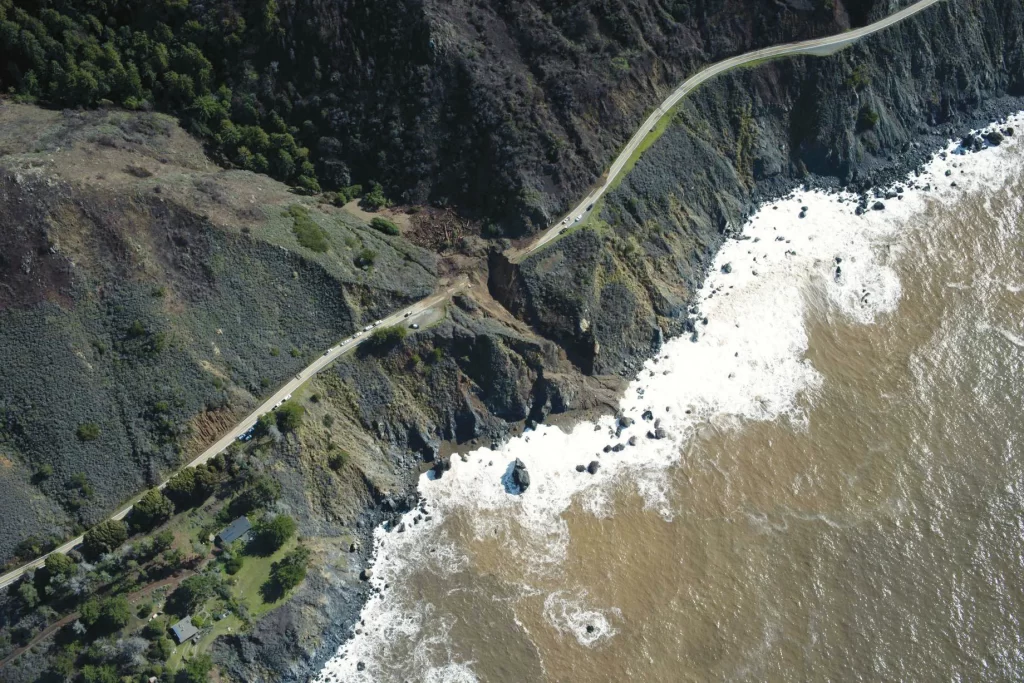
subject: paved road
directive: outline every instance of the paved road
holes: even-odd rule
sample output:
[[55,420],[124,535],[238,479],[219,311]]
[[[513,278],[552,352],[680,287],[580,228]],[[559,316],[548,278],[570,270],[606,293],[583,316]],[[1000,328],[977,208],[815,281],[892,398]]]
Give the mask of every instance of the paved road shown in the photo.
[[[361,330],[356,335],[331,348],[290,380],[273,395],[240,422],[229,432],[185,467],[194,467],[205,463],[224,450],[235,440],[255,425],[258,417],[272,410],[305,382],[342,355],[356,348],[370,336],[370,332]],[[468,281],[460,280],[443,291],[422,300],[381,320],[381,327],[418,322],[426,323],[431,309],[467,285]],[[54,550],[0,577],[0,589],[16,581],[27,571],[43,565],[48,554],[57,553],[66,553],[84,541],[82,535],[68,541]],[[112,515],[110,519],[121,520],[132,510],[132,504],[127,504]],[[158,485],[161,489],[166,486],[167,480]]]
[[[838,35],[766,48],[727,59],[705,68],[679,86],[644,122],[609,169],[603,184],[588,195],[568,216],[568,223],[560,222],[551,227],[519,255],[520,258],[533,252],[557,237],[574,223],[574,216],[586,214],[590,208],[608,189],[624,168],[629,158],[662,117],[666,116],[681,99],[699,85],[719,74],[749,63],[771,58],[803,54],[826,55],[862,38],[901,21],[942,0],[919,0],[901,11],[870,25]],[[271,410],[307,380],[342,355],[355,348],[368,337],[368,333],[360,332],[355,339],[349,339],[334,347],[303,370],[217,442],[186,466],[193,467],[207,462],[255,424],[259,416]],[[468,283],[460,282],[441,293],[431,296],[384,319],[382,323],[386,327],[405,321],[410,323]],[[11,572],[0,577],[0,589],[18,580],[25,571],[42,566],[45,559],[44,555]],[[66,553],[84,540],[80,536],[63,544],[52,552]],[[130,503],[112,515],[112,519],[123,519],[132,508]]]
[[533,243],[514,256],[514,260],[518,260],[530,254],[558,237],[575,224],[577,215],[585,217],[592,207],[612,185],[622,172],[631,156],[662,118],[668,116],[681,99],[703,83],[727,71],[755,62],[780,57],[806,54],[825,56],[880,30],[902,21],[942,0],[919,0],[906,8],[875,23],[837,35],[765,48],[740,55],[712,64],[688,79],[675,89],[643,123],[614,162],[604,177],[604,182],[595,189],[561,220],[552,226]]

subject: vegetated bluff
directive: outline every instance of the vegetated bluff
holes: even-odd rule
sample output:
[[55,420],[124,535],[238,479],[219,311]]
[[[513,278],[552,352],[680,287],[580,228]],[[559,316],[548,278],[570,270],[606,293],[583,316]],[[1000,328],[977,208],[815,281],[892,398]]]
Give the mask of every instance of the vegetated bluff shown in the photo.
[[[311,574],[292,600],[273,611],[249,633],[222,641],[213,648],[220,670],[239,680],[304,680],[330,656],[357,617],[365,592],[355,578],[367,551],[344,553],[337,539],[360,521],[364,535],[380,519],[409,504],[419,459],[435,457],[438,437],[460,440],[501,436],[505,421],[593,405],[615,396],[612,380],[579,377],[578,369],[597,375],[627,373],[668,333],[686,329],[686,305],[731,222],[735,226],[756,199],[823,176],[857,189],[907,170],[929,147],[1020,104],[1024,83],[1022,7],[1014,0],[950,0],[835,57],[778,61],[721,78],[690,97],[668,131],[604,203],[599,224],[576,232],[516,266],[495,257],[490,291],[532,327],[532,331],[493,306],[461,301],[440,325],[364,358],[348,358],[313,381],[306,424],[290,439],[256,444],[253,466],[272,473],[284,488],[278,507],[297,517],[304,538],[321,538]],[[55,211],[6,223],[23,227],[5,277],[21,305],[8,305],[3,315],[69,321],[93,298],[127,289],[135,298],[119,294],[99,336],[104,353],[69,343],[93,367],[116,346],[118,378],[140,376],[168,350],[160,311],[172,303],[191,313],[173,321],[193,365],[216,358],[218,331],[193,322],[206,291],[204,262],[222,287],[242,245],[258,250],[259,293],[291,294],[269,307],[277,312],[299,299],[290,288],[306,281],[308,272],[276,261],[339,273],[359,245],[345,238],[370,239],[408,251],[389,262],[407,269],[400,277],[384,266],[364,296],[358,271],[341,273],[345,306],[383,296],[394,306],[433,282],[429,255],[357,226],[334,235],[333,213],[297,207],[280,186],[246,172],[207,173],[197,153],[183,160],[150,148],[160,145],[161,117],[53,112],[6,120],[8,212],[42,205],[72,179],[74,189]],[[195,234],[152,224],[161,196],[201,204],[186,212],[219,249],[198,250]],[[91,448],[108,433],[104,425],[75,415],[61,419],[72,428],[61,436]],[[281,334],[265,355],[289,364],[286,346],[314,318],[263,323]],[[308,214],[322,227],[329,251],[302,251],[296,229]],[[57,487],[54,474],[36,473],[42,489],[89,500],[72,468]],[[53,262],[61,278],[88,266],[85,291],[69,286],[38,288]],[[14,451],[17,466],[3,471],[29,496],[32,459]],[[64,213],[83,207],[90,217],[89,230],[60,231]],[[88,137],[88,154],[68,159],[68,130]],[[742,29],[708,23],[699,30],[741,42]],[[99,168],[89,166],[88,156],[112,154],[126,144],[129,155]],[[573,197],[563,182],[542,185],[542,198]],[[25,384],[14,404],[37,405],[40,388]],[[607,116],[643,106],[609,97]],[[82,250],[79,234],[107,235],[116,237]],[[133,439],[121,443],[122,463],[136,456]],[[781,16],[815,16],[813,5],[801,10],[779,9]],[[499,168],[504,155],[488,155],[479,168]],[[24,378],[39,374],[20,352]],[[247,237],[240,229],[253,214],[261,216]],[[372,318],[373,307],[364,305],[348,317]],[[453,22],[449,36],[454,42],[468,29]],[[139,399],[110,402],[113,414]],[[338,447],[351,455],[333,470]],[[116,180],[118,191],[89,196]],[[510,91],[474,103],[503,102]],[[653,98],[653,80],[637,90]],[[889,4],[867,8],[875,14],[891,11]],[[149,286],[153,272],[169,286]],[[670,68],[652,59],[651,74]],[[250,215],[253,202],[273,207]],[[46,230],[67,238],[51,245]],[[61,292],[79,293],[70,307]],[[416,284],[388,290],[391,281]],[[530,128],[509,118],[514,131]],[[483,38],[504,35],[493,26]],[[623,115],[622,139],[631,132]],[[31,415],[43,425],[47,411]],[[432,23],[444,13],[433,6]],[[267,359],[254,353],[253,367]],[[164,411],[163,397],[151,405]]]
[[384,236],[340,210],[304,202],[280,183],[245,171],[223,171],[209,162],[200,146],[165,115],[114,112],[58,112],[0,102],[0,310],[0,516],[6,521],[0,539],[0,565],[18,556],[28,560],[78,528],[95,524],[125,499],[160,480],[237,422],[263,396],[353,329],[430,294],[436,285],[435,257],[410,244]]
[[285,0],[192,2],[109,0],[98,3],[0,0],[0,87],[58,106],[95,106],[107,101],[133,109],[153,107],[179,115],[188,130],[204,139],[219,162],[270,174],[310,191],[320,188],[353,192],[352,183],[383,182],[387,195],[406,203],[452,204],[493,224],[492,232],[514,235],[545,225],[590,185],[661,96],[701,65],[758,47],[840,31],[889,11],[894,3],[875,0],[589,0],[567,4],[553,0]]

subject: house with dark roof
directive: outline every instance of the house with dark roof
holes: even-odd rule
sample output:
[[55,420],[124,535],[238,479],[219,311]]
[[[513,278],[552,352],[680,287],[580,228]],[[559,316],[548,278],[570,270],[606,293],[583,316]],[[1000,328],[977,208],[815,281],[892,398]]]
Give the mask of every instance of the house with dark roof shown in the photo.
[[173,634],[178,644],[181,644],[189,640],[199,633],[199,629],[191,622],[191,615],[174,624],[171,628]]
[[253,527],[245,515],[236,519],[218,533],[215,539],[218,545],[226,545],[247,535]]

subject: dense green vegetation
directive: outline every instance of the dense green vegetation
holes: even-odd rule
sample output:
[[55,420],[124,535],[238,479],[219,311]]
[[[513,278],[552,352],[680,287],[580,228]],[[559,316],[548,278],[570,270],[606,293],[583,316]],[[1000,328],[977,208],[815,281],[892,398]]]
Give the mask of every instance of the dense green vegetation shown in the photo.
[[275,0],[258,0],[241,12],[215,2],[201,12],[184,0],[99,0],[95,2],[0,0],[0,84],[17,89],[23,99],[38,100],[65,107],[92,107],[109,103],[131,109],[157,108],[176,114],[190,131],[208,142],[213,152],[224,161],[289,182],[311,193],[321,190],[307,148],[295,140],[300,129],[287,125],[281,115],[291,108],[267,95],[260,75],[243,56],[248,45],[278,41],[281,34]]
[[84,535],[83,552],[87,557],[97,558],[114,550],[126,541],[128,537],[127,525],[123,521],[117,520],[106,520],[92,528]]
[[254,546],[259,552],[268,555],[279,549],[294,536],[297,530],[297,523],[288,515],[279,515],[272,518],[266,518],[256,525],[255,532]]
[[388,235],[396,236],[400,234],[400,229],[395,223],[387,219],[378,216],[370,220],[370,227],[371,227],[378,231]]
[[289,207],[287,213],[293,220],[293,231],[300,245],[319,253],[326,252],[329,246],[326,232],[314,221],[305,207],[296,204]]
[[261,587],[261,592],[265,600],[274,601],[278,599],[288,591],[296,586],[305,578],[311,554],[307,547],[299,546],[287,554],[280,560],[272,564],[270,577]]
[[134,504],[127,521],[134,532],[147,531],[168,519],[174,512],[174,503],[156,489],[151,489],[138,501]]
[[304,407],[296,401],[288,400],[275,411],[276,424],[282,432],[293,432],[298,429],[302,422],[305,412]]
[[[212,664],[204,649],[176,647],[169,637],[169,627],[179,619],[189,615],[208,643],[217,634],[248,629],[255,616],[269,610],[304,579],[311,551],[296,542],[297,524],[289,515],[273,515],[263,509],[277,500],[281,486],[257,470],[266,466],[260,455],[265,446],[256,441],[249,453],[234,445],[203,468],[213,498],[201,499],[194,475],[174,478],[186,504],[175,513],[172,501],[153,488],[136,505],[141,514],[130,519],[155,530],[148,536],[129,538],[124,522],[103,522],[88,532],[82,553],[49,555],[43,567],[25,576],[5,595],[0,592],[0,661],[18,647],[29,645],[27,658],[45,650],[46,669],[38,681],[118,682],[147,680],[153,675],[164,683],[209,680]],[[239,541],[216,551],[209,538],[236,516],[237,507],[245,507],[255,521],[257,536],[248,546]],[[64,615],[71,617],[50,639],[33,640]],[[168,616],[152,617],[161,610]]]
[[403,341],[407,335],[407,330],[402,324],[389,327],[375,329],[371,335],[364,343],[361,348],[364,353],[375,354],[379,355],[386,353]]

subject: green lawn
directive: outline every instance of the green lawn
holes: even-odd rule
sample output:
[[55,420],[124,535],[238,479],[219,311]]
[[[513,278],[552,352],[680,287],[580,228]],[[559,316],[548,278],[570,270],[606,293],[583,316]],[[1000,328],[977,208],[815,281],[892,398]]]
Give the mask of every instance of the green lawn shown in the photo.
[[[269,578],[272,564],[296,547],[298,541],[293,538],[271,555],[265,557],[246,555],[242,568],[232,577],[225,574],[230,586],[231,593],[234,598],[247,606],[251,620],[255,620],[286,601],[288,595],[272,603],[265,603],[259,589]],[[221,601],[215,598],[209,601],[197,614],[207,620],[200,636],[184,646],[178,646],[167,662],[167,667],[173,671],[181,664],[184,657],[204,653],[218,636],[243,631],[245,626],[239,617],[233,613],[218,622],[213,619],[213,615],[220,610],[212,608]]]

